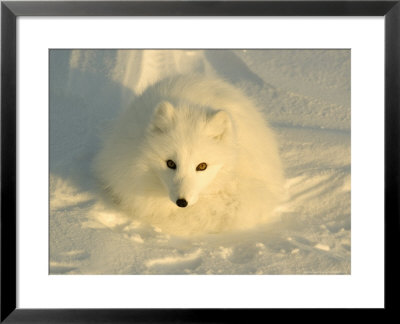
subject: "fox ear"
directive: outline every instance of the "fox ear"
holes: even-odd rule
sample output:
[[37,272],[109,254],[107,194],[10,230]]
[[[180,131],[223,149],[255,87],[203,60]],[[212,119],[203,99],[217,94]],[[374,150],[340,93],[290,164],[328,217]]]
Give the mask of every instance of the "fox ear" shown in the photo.
[[222,140],[230,133],[231,127],[231,119],[227,112],[220,110],[218,111],[212,115],[207,124],[206,128],[207,134],[211,137],[216,140]]
[[164,101],[160,103],[159,103],[154,112],[152,121],[151,126],[151,130],[155,132],[158,132],[162,133],[167,131],[171,126],[174,120],[175,112],[174,108],[171,103],[167,102],[168,101]]

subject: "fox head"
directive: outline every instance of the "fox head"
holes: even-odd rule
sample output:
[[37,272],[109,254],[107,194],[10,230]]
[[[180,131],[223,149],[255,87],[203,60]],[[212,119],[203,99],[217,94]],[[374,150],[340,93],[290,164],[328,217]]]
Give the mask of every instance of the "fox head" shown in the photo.
[[235,142],[232,121],[229,114],[224,111],[182,103],[175,105],[165,101],[158,104],[154,111],[147,134],[146,148],[148,165],[152,172],[156,175],[172,203],[182,208],[190,206],[196,203],[207,187],[212,186],[219,174],[229,169],[234,162],[235,150],[233,146]]

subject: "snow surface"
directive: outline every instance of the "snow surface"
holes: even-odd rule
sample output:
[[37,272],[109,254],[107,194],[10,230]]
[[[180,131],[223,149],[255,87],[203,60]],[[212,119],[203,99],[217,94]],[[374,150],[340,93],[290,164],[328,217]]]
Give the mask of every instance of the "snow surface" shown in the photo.
[[[145,51],[117,50],[51,50],[50,58],[50,274],[350,274],[351,244],[350,200],[351,190],[350,121],[350,50],[177,50]],[[102,198],[91,170],[91,162],[100,145],[100,135],[105,126],[112,119],[149,85],[164,77],[177,73],[195,72],[216,74],[243,88],[263,109],[278,138],[286,175],[289,198],[281,207],[281,219],[273,224],[260,225],[251,230],[229,233],[212,234],[190,239],[171,236],[118,213],[103,210],[100,203]]]

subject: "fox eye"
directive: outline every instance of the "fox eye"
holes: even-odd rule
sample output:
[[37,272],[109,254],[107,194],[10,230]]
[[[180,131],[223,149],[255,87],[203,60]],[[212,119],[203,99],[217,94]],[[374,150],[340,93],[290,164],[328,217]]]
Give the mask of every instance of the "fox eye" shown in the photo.
[[203,171],[207,168],[207,164],[204,162],[200,163],[196,168],[196,171]]
[[168,168],[172,169],[176,169],[176,165],[174,161],[170,160],[167,160],[166,163],[168,167]]

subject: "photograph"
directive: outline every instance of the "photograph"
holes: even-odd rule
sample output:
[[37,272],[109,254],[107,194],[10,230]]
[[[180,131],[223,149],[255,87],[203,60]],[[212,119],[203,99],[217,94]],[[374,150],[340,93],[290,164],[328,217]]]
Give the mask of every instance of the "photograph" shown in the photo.
[[99,49],[49,49],[49,275],[351,275],[351,49]]
[[1,278],[0,323],[44,322],[64,323],[200,322],[225,323],[280,312],[340,311],[376,310],[383,319],[398,309],[394,291],[398,285],[397,267],[392,265],[399,241],[399,110],[400,1],[270,1],[24,1],[8,0],[1,3]]

